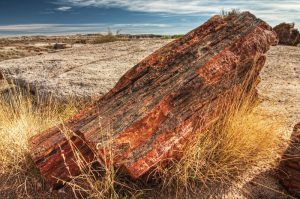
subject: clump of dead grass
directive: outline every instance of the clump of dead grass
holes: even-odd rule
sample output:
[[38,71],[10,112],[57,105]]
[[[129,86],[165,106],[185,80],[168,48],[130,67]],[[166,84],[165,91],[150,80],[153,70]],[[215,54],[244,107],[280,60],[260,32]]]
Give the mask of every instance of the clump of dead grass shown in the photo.
[[[139,181],[133,181],[111,166],[114,155],[112,149],[107,161],[103,160],[98,167],[92,166],[82,167],[82,175],[74,176],[71,181],[64,184],[73,190],[73,196],[80,198],[135,198],[162,194],[167,190],[173,196],[181,197],[196,192],[202,187],[213,188],[216,184],[229,185],[238,180],[250,169],[254,167],[271,166],[275,164],[282,145],[281,132],[284,121],[282,117],[273,117],[264,110],[258,107],[249,96],[243,102],[237,101],[227,111],[226,118],[217,122],[210,128],[200,133],[183,154],[182,159],[171,160],[168,165],[155,170],[156,175],[152,175]],[[1,95],[0,102],[0,134],[1,138],[0,145],[0,179],[7,179],[0,188],[0,192],[14,192],[18,193],[25,192],[29,186],[28,181],[37,183],[41,180],[30,159],[27,144],[28,138],[37,133],[59,123],[76,112],[76,107],[69,105],[64,107],[51,100],[35,100],[19,91],[11,91],[9,99]],[[79,153],[77,158],[83,160]],[[109,134],[109,130],[105,133]]]
[[[81,174],[78,176],[73,176],[69,182],[64,182],[65,185],[72,190],[72,192],[75,198],[93,198],[97,199],[112,198],[116,199],[119,198],[138,198],[144,195],[147,190],[146,186],[139,181],[133,181],[130,177],[125,175],[112,165],[115,158],[115,155],[111,145],[107,143],[99,143],[99,145],[105,144],[107,152],[101,161],[96,161],[89,163],[85,162],[85,160],[78,149],[74,148],[73,149],[74,156],[76,160],[77,164],[81,170]],[[101,133],[107,137],[112,137],[111,131],[108,129],[103,129]]]
[[259,79],[251,79],[251,74],[241,86],[236,88],[229,94],[225,104],[222,105],[225,116],[212,124],[208,129],[200,129],[196,137],[185,150],[181,159],[171,160],[168,167],[158,168],[159,175],[163,182],[163,187],[175,191],[177,195],[181,196],[196,192],[200,190],[211,191],[212,189],[224,192],[230,187],[242,182],[247,173],[252,169],[275,168],[287,141],[284,137],[286,120],[284,115],[274,116],[265,109],[259,106],[261,102],[258,97],[255,86],[259,83]]
[[0,188],[0,193],[4,194],[8,194],[12,196],[23,197],[31,191],[37,184],[41,189],[42,183],[38,183],[40,180],[39,174],[35,169],[29,155],[28,143],[27,142],[30,137],[48,128],[61,122],[72,115],[77,111],[75,106],[71,105],[59,105],[54,101],[51,98],[46,100],[38,99],[33,100],[29,92],[19,89],[15,87],[4,94],[0,94],[0,176],[1,183]]
[[[286,142],[283,137],[285,119],[284,116],[273,116],[264,109],[260,108],[258,101],[255,101],[255,96],[243,96],[243,102],[234,99],[232,105],[228,109],[223,110],[228,112],[224,118],[218,121],[210,128],[202,131],[183,153],[183,157],[179,159],[170,160],[168,164],[164,164],[155,169],[151,174],[140,181],[133,182],[127,177],[122,176],[115,168],[111,167],[114,155],[112,150],[110,156],[109,165],[104,161],[101,166],[103,175],[100,178],[95,176],[91,168],[80,176],[74,178],[72,182],[67,184],[75,190],[74,193],[84,193],[95,198],[119,198],[130,197],[164,195],[166,193],[172,197],[191,197],[195,193],[211,191],[210,194],[218,194],[211,189],[225,191],[227,188],[235,183],[241,182],[246,173],[251,169],[264,168],[271,168],[275,167]],[[89,188],[78,187],[78,179],[79,179]]]
[[[59,193],[54,192],[44,184],[43,180],[31,159],[28,144],[28,139],[38,133],[51,127],[61,123],[66,119],[74,115],[80,106],[75,103],[71,100],[66,104],[60,104],[51,98],[43,99],[34,98],[28,90],[21,89],[15,86],[5,94],[0,94],[0,182],[0,198],[5,198],[9,197],[18,198],[90,198],[113,198],[139,196],[141,192],[137,188],[136,184],[129,182],[127,178],[121,177],[116,169],[105,163],[113,161],[110,159],[105,160],[101,163],[101,167],[96,167],[92,164],[82,167],[86,164],[84,159],[75,147],[73,151],[77,159],[78,164],[82,169],[82,175],[78,176],[74,176],[70,182],[65,182],[66,190]],[[113,158],[112,154],[107,158]]]
[[279,154],[283,151],[283,143],[286,142],[282,139],[284,119],[280,117],[273,117],[264,110],[256,106],[250,109],[244,105],[240,109],[230,112],[226,119],[218,122],[211,128],[200,133],[193,144],[185,151],[183,157],[179,160],[173,160],[170,166],[161,170],[165,187],[173,187],[180,194],[194,191],[200,187],[213,185],[216,189],[216,185],[223,187],[229,186],[241,180],[246,172],[256,167],[267,167],[271,168],[277,164]]
[[232,17],[237,16],[242,13],[241,12],[239,9],[232,9],[228,11],[227,11],[224,9],[223,8],[220,12],[220,16],[223,18],[228,18]]

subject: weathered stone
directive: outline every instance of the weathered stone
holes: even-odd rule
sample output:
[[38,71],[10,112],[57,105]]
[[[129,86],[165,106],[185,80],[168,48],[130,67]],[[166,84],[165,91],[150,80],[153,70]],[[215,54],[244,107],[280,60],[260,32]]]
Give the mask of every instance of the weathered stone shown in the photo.
[[273,30],[277,33],[279,41],[279,44],[287,45],[296,46],[300,43],[300,34],[298,30],[294,28],[295,24],[293,23],[281,23],[273,28]]
[[[181,38],[170,43],[152,54],[128,71],[111,90],[96,103],[60,126],[49,130],[30,139],[30,146],[32,157],[42,174],[50,184],[55,185],[57,179],[68,180],[70,167],[77,167],[73,164],[69,164],[75,160],[73,153],[64,154],[71,151],[68,141],[71,137],[75,143],[79,139],[87,144],[83,148],[94,152],[96,158],[100,161],[111,160],[108,162],[116,167],[122,168],[134,178],[138,178],[152,169],[158,164],[175,157],[180,157],[181,153],[185,148],[201,130],[208,128],[216,121],[224,116],[233,96],[237,95],[237,91],[242,89],[245,93],[256,92],[251,88],[256,84],[258,75],[265,62],[264,53],[268,50],[270,45],[277,45],[277,40],[275,34],[267,24],[248,12],[224,18],[216,15],[202,25]],[[79,168],[73,168],[71,174],[76,175],[80,174]],[[88,163],[94,158],[87,158]],[[66,131],[69,135],[65,137]],[[112,153],[113,157],[109,158]]]
[[53,46],[54,49],[58,50],[59,49],[63,49],[67,48],[67,44],[65,43],[55,43]]
[[280,179],[282,183],[290,193],[298,197],[300,197],[300,123],[298,123],[294,128],[293,132],[291,136],[291,141],[289,146],[285,152],[282,158],[280,165],[280,170],[279,175],[280,173]]

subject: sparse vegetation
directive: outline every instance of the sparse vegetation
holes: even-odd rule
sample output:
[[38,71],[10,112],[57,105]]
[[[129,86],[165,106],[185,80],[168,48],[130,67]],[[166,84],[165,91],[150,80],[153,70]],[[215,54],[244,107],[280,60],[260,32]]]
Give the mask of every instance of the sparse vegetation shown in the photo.
[[39,100],[33,101],[29,93],[25,93],[15,87],[6,94],[0,94],[0,152],[0,198],[4,198],[11,197],[16,198],[33,197],[35,193],[40,194],[44,191],[47,192],[41,179],[31,160],[29,155],[27,142],[30,137],[48,128],[61,122],[75,113],[77,109],[72,105],[59,105],[50,99],[46,101]]
[[220,17],[221,15],[223,18],[235,16],[239,15],[241,13],[239,9],[232,9],[229,11],[225,11],[227,10],[222,9],[220,13]]
[[115,34],[109,29],[108,28],[107,34],[103,35],[101,34],[92,41],[93,44],[97,44],[106,43],[118,41],[124,40],[124,38],[119,37],[120,30],[117,30]]
[[[278,179],[271,179],[276,165],[286,144],[285,130],[296,117],[299,111],[294,106],[300,101],[296,94],[297,84],[297,56],[295,48],[279,47],[272,47],[273,51],[265,53],[269,46],[276,43],[276,36],[268,25],[254,18],[244,23],[253,16],[246,14],[239,18],[241,11],[234,9],[230,11],[221,10],[221,14],[198,30],[203,35],[191,34],[178,43],[174,43],[146,58],[126,75],[110,93],[95,107],[77,117],[80,121],[60,126],[55,133],[72,134],[68,128],[72,125],[78,134],[77,139],[88,140],[94,155],[104,154],[92,163],[87,163],[78,149],[87,152],[86,148],[69,140],[77,164],[81,170],[81,175],[71,176],[61,190],[54,190],[45,184],[42,177],[31,158],[27,141],[31,137],[49,128],[61,123],[81,109],[71,99],[64,105],[45,95],[40,99],[36,90],[27,91],[5,83],[4,74],[10,74],[22,87],[29,78],[31,88],[37,81],[40,88],[49,79],[55,78],[52,87],[60,88],[69,95],[82,96],[103,94],[93,89],[100,83],[108,91],[112,85],[110,81],[101,81],[92,75],[103,70],[110,72],[99,75],[115,79],[123,68],[118,68],[120,64],[109,62],[117,57],[122,61],[121,65],[130,64],[128,60],[136,62],[138,58],[158,46],[149,44],[169,41],[142,41],[140,45],[116,45],[121,47],[122,53],[114,53],[115,45],[89,45],[81,51],[77,49],[56,55],[22,60],[3,62],[3,76],[0,72],[0,198],[101,198],[231,198],[224,194],[238,191],[239,195],[249,192],[249,198],[277,198],[257,190],[258,185],[284,196],[285,192],[278,184]],[[114,34],[109,30],[107,34],[95,34],[59,37],[31,37],[27,43],[21,37],[12,42],[8,39],[0,40],[0,61],[8,59],[40,54],[54,51],[51,41],[73,44],[79,43],[73,47],[80,47],[84,44],[99,44],[129,39],[148,38],[175,39],[182,35],[167,36],[155,35],[119,35],[119,30]],[[66,164],[66,158],[71,152],[68,147],[61,147],[60,142],[50,137],[49,143],[54,144],[53,150],[39,150],[41,145],[35,148],[37,152],[44,151],[43,159],[33,160],[49,167],[42,170],[43,175],[53,168],[55,174],[67,180],[71,172],[71,165]],[[123,168],[119,168],[129,156],[132,160],[126,166],[137,165],[134,172],[156,163],[157,157],[170,157],[162,162],[136,181],[125,174]],[[259,85],[258,89],[264,100],[262,105],[257,99],[256,90],[258,74],[265,62],[267,56],[268,62],[262,73],[262,86],[268,87],[267,93]],[[107,55],[116,55],[107,59],[109,63],[103,63],[103,57],[96,56],[104,50]],[[99,120],[115,130],[101,129],[102,125],[94,124]],[[130,138],[140,134],[142,139],[127,140],[126,134],[131,134]],[[42,78],[36,81],[29,77],[33,74],[39,74]],[[159,80],[157,85],[164,84],[162,88],[155,91],[155,79]],[[133,107],[141,93],[143,103]],[[289,114],[289,123],[281,114],[284,110]],[[145,155],[151,154],[137,164],[132,163]],[[32,43],[32,38],[40,39],[45,43]],[[41,66],[43,72],[34,72],[35,66]],[[171,129],[175,127],[181,130],[177,136]],[[97,109],[107,104],[115,108]],[[132,52],[123,53],[124,49],[133,49]],[[127,98],[121,98],[129,93],[134,95]],[[68,152],[61,155],[58,148]],[[117,168],[113,166],[114,160],[119,163]],[[257,177],[262,178],[263,182],[257,183]],[[130,130],[137,127],[141,127],[140,131]],[[111,126],[109,121],[119,121]],[[65,87],[61,80],[68,80]],[[119,118],[125,113],[125,121]],[[126,155],[120,159],[120,151]],[[235,24],[244,28],[237,30]],[[204,128],[193,131],[199,126]],[[257,26],[261,32],[248,30],[257,30]],[[56,73],[48,75],[47,71]],[[109,147],[110,140],[114,145]],[[147,77],[146,72],[152,72]],[[124,81],[127,86],[124,91]],[[187,147],[181,151],[181,146]],[[60,158],[50,158],[52,155]],[[127,114],[131,109],[132,115]],[[37,146],[32,142],[31,147]],[[115,100],[109,96],[116,96]],[[107,113],[113,116],[108,118]],[[163,131],[162,137],[158,134]],[[130,44],[135,42],[122,42]],[[73,76],[77,79],[68,78]]]
[[[144,39],[150,37],[149,35],[135,35],[120,34],[120,30],[118,30],[114,33],[109,30],[106,34],[97,34],[81,35],[59,36],[49,36],[45,37],[41,36],[30,36],[26,37],[0,38],[0,61],[38,55],[54,52],[56,51],[55,44],[66,44],[68,48],[76,45],[95,44],[99,44],[118,41],[127,41],[133,39]],[[157,36],[157,38],[168,39],[177,39],[183,35],[166,35],[164,36]]]
[[162,39],[177,39],[183,36],[184,35],[177,34],[179,35],[164,35],[163,34]]
[[[225,122],[218,122],[211,128],[200,133],[193,144],[184,152],[182,160],[171,160],[168,166],[157,168],[148,180],[132,181],[107,163],[112,161],[114,154],[110,154],[109,160],[103,161],[101,167],[96,168],[98,173],[103,173],[100,177],[95,173],[95,167],[82,168],[82,175],[73,178],[71,182],[66,183],[66,189],[69,197],[106,198],[120,198],[159,195],[168,192],[179,197],[188,194],[192,194],[205,185],[209,188],[219,185],[225,186],[239,180],[248,169],[261,165],[269,166],[275,163],[282,143],[280,136],[282,118],[270,117],[265,111],[254,106],[249,99],[242,105],[234,106],[227,116]],[[64,119],[74,114],[77,110],[74,105],[61,106],[51,100],[44,101],[38,100],[34,103],[30,96],[22,94],[17,90],[11,90],[9,97],[2,95],[0,99],[0,134],[1,138],[0,147],[0,179],[2,183],[0,189],[1,194],[13,194],[17,196],[34,194],[51,195],[43,183],[29,156],[27,145],[28,138],[37,133],[59,123]],[[80,162],[80,154],[78,156]]]
[[204,184],[207,186],[218,184],[223,187],[229,186],[241,180],[247,170],[252,168],[264,165],[265,166],[276,165],[276,160],[282,149],[283,140],[281,138],[281,132],[284,122],[283,118],[269,116],[265,110],[261,109],[256,106],[249,109],[249,105],[244,105],[239,109],[228,112],[227,118],[223,121],[219,121],[210,129],[206,130],[198,135],[196,142],[187,149],[184,154],[182,159],[173,161],[170,167],[162,169],[163,178],[165,179],[165,186],[170,186],[175,188],[178,193],[192,193]]
[[[193,144],[184,153],[182,158],[178,160],[170,160],[169,163],[157,168],[148,176],[140,181],[133,182],[110,166],[113,160],[114,154],[110,154],[110,159],[103,162],[102,166],[104,175],[100,178],[95,176],[92,169],[84,170],[83,174],[74,178],[72,182],[66,184],[74,190],[73,193],[81,195],[86,194],[95,198],[129,198],[141,196],[145,197],[149,196],[166,195],[180,197],[194,198],[193,194],[203,190],[202,195],[209,193],[219,194],[215,190],[221,189],[225,192],[227,187],[231,186],[241,181],[247,171],[252,168],[257,167],[271,167],[276,165],[278,156],[282,150],[283,139],[281,139],[281,133],[283,122],[282,118],[272,117],[263,110],[256,107],[249,108],[243,105],[243,108],[229,115],[225,122],[218,122],[210,129],[200,133]],[[104,162],[110,162],[109,165]]]

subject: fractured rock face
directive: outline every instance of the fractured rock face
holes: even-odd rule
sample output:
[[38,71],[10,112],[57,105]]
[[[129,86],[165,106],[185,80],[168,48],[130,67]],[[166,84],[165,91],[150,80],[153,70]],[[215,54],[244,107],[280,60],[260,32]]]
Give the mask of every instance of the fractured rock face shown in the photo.
[[293,23],[281,23],[273,28],[273,29],[276,33],[278,35],[279,43],[280,44],[286,45],[297,46],[300,42],[300,34],[298,30],[294,28],[295,24]]
[[[247,93],[255,92],[252,88],[255,84],[260,71],[264,64],[266,59],[264,55],[271,45],[277,45],[277,38],[269,25],[248,12],[237,15],[223,18],[219,16],[215,16],[202,25],[181,38],[170,43],[155,52],[129,70],[108,93],[92,106],[85,109],[80,113],[67,121],[61,126],[52,128],[30,139],[30,146],[32,158],[48,183],[52,185],[57,185],[57,179],[68,180],[70,175],[78,175],[81,171],[72,163],[76,158],[72,155],[69,141],[79,143],[78,147],[85,154],[90,150],[100,162],[109,159],[108,155],[113,154],[111,163],[126,172],[133,178],[138,178],[147,173],[158,164],[173,158],[178,157],[185,148],[201,130],[208,128],[217,120],[224,117],[226,113],[226,108],[231,105],[231,97],[237,95],[236,91],[241,89]],[[78,139],[83,140],[86,145],[82,144]],[[90,162],[90,157],[85,160]]]
[[300,123],[298,123],[294,128],[291,138],[291,142],[288,148],[285,152],[282,158],[282,160],[280,164],[280,179],[282,183],[287,189],[287,190],[293,194],[298,197],[300,197]]

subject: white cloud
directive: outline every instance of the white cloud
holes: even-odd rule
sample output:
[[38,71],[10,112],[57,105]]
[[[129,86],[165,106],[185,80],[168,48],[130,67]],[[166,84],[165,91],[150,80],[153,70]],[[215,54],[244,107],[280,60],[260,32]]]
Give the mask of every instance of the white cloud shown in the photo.
[[57,11],[67,11],[73,8],[68,6],[67,6],[64,6],[56,8]]
[[[144,13],[156,13],[162,18],[170,17],[177,21],[171,25],[165,24],[164,22],[144,23],[110,24],[109,23],[101,24],[31,24],[0,26],[0,35],[9,34],[47,34],[80,33],[107,32],[107,28],[110,27],[112,31],[116,31],[117,29],[121,29],[123,33],[143,33],[166,34],[173,34],[184,33],[202,23],[204,21],[193,20],[193,17],[188,20],[184,17],[180,16],[197,16],[196,19],[200,16],[204,16],[207,18],[214,14],[219,14],[221,9],[229,10],[235,8],[242,10],[248,10],[269,23],[273,26],[284,21],[285,22],[296,22],[296,25],[300,26],[300,17],[299,13],[300,7],[300,0],[150,0],[152,1],[144,0],[55,0],[59,2],[57,10],[64,11],[70,10],[74,7],[111,7],[124,9],[130,11],[136,11]],[[166,21],[170,22],[171,18]]]
[[178,14],[183,14],[198,13],[202,11],[209,12],[213,12],[218,11],[218,8],[210,7],[207,4],[209,1],[205,3],[204,1],[201,2],[192,0],[188,1],[182,0],[154,0],[150,1],[138,0],[61,0],[63,3],[70,4],[74,6],[85,7],[89,6],[100,7],[117,7],[126,9],[131,11],[152,12],[164,12]]
[[80,7],[113,7],[125,9],[125,10],[152,13],[160,13],[182,15],[206,15],[219,14],[221,9],[229,10],[235,8],[242,10],[242,11],[247,10],[251,11],[259,17],[273,24],[285,21],[288,22],[296,21],[300,22],[299,12],[300,8],[300,0],[153,0],[149,1],[143,0],[58,0],[63,5],[68,5]]
[[195,0],[153,0],[149,1],[141,0],[59,0],[63,3],[67,3],[76,6],[84,7],[88,6],[101,7],[117,7],[122,8],[133,11],[150,12],[163,12],[177,14],[189,14],[205,12],[219,12],[222,8],[226,9],[235,8],[239,8],[245,10],[252,8],[257,8],[257,10],[279,10],[283,11],[294,10],[300,10],[300,2],[297,0],[201,0],[203,1]]

